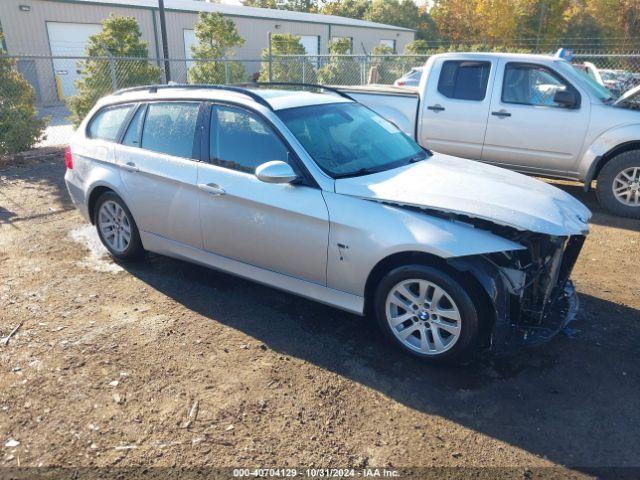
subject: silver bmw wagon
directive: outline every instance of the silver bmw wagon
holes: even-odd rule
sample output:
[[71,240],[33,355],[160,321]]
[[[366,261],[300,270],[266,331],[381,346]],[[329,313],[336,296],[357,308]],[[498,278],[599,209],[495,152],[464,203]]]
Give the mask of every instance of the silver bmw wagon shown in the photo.
[[113,257],[123,262],[143,257],[146,251],[183,259],[244,277],[351,312],[372,317],[389,340],[416,357],[431,361],[459,361],[482,349],[503,352],[550,339],[574,317],[577,307],[576,295],[569,277],[588,231],[589,210],[570,195],[546,183],[499,168],[424,150],[395,126],[342,92],[324,87],[253,86],[240,87],[168,85],[142,87],[120,91],[100,100],[77,130],[66,153],[66,183],[74,204],[98,230],[99,237]]

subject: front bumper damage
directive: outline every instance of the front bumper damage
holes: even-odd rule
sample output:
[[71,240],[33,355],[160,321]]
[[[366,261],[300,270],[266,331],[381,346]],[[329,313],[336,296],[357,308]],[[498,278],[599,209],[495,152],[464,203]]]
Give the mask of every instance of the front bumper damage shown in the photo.
[[577,294],[569,277],[584,243],[585,237],[581,235],[566,237],[556,237],[523,233],[518,234],[518,241],[527,246],[526,250],[473,257],[452,259],[450,263],[455,269],[471,273],[486,292],[494,308],[491,328],[487,336],[487,344],[494,354],[507,354],[526,346],[531,346],[549,341],[575,318],[579,305]]

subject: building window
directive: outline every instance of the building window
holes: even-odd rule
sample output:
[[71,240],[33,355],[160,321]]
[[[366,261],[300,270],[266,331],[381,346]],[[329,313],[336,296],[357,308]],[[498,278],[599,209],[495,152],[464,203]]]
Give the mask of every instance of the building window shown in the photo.
[[382,46],[383,46],[387,47],[391,49],[393,53],[396,53],[396,40],[394,39],[383,39],[378,43]]
[[350,54],[354,53],[353,52],[353,37],[337,36],[331,38],[331,42],[337,41],[340,40],[348,40],[350,45],[349,49],[347,53]]

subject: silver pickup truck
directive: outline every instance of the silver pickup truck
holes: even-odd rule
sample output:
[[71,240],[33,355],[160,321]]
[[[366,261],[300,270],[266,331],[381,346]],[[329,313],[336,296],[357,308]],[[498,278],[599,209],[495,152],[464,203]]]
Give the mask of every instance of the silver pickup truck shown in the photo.
[[593,180],[597,180],[597,194],[600,204],[616,215],[640,218],[640,113],[634,101],[638,88],[614,100],[611,92],[567,61],[553,56],[493,53],[448,53],[431,56],[427,62],[417,91],[393,87],[364,87],[340,88],[343,92],[390,120],[417,140],[420,145],[435,151],[490,163],[529,174],[582,181],[586,190],[590,189]]

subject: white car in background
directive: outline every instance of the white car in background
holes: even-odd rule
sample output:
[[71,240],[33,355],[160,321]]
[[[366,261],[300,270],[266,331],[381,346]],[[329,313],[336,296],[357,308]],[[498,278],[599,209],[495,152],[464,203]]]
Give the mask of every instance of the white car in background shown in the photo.
[[408,72],[394,82],[394,86],[399,87],[410,87],[417,88],[420,82],[420,81],[424,67],[414,67]]

